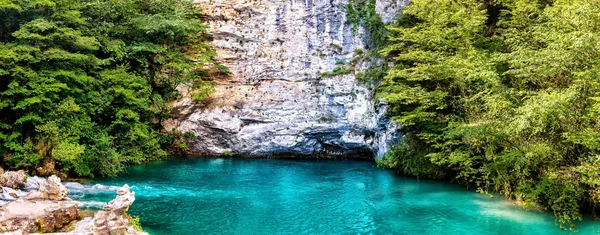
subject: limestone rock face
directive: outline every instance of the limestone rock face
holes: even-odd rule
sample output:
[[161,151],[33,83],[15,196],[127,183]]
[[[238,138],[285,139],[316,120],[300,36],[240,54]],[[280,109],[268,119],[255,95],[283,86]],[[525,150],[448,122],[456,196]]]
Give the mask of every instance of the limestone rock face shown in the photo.
[[376,11],[381,17],[383,22],[386,23],[392,22],[395,19],[400,15],[403,8],[409,4],[409,0],[376,0]]
[[67,197],[67,189],[61,182],[60,178],[52,174],[47,180],[38,180],[39,191],[33,192],[27,196],[27,199],[37,199],[58,200],[65,200]]
[[8,187],[14,189],[20,189],[24,188],[27,176],[24,171],[20,170],[21,171],[9,171],[5,172],[1,175],[0,176],[0,185],[4,187]]
[[[199,155],[215,155],[266,156],[283,154],[364,157],[382,156],[388,145],[397,141],[402,137],[395,133],[397,128],[384,114],[387,107],[375,99],[372,85],[362,85],[356,78],[357,73],[373,65],[373,61],[366,55],[365,42],[369,37],[364,29],[346,24],[345,0],[195,0],[203,9],[209,20],[210,32],[214,38],[212,45],[217,51],[220,62],[230,68],[232,75],[215,78],[216,91],[208,100],[201,102],[194,101],[189,95],[192,91],[186,86],[179,87],[184,97],[174,104],[173,119],[165,123],[166,129],[193,134],[197,140],[188,140],[189,153]],[[346,68],[346,73],[324,77],[323,73],[332,72],[337,68]]]

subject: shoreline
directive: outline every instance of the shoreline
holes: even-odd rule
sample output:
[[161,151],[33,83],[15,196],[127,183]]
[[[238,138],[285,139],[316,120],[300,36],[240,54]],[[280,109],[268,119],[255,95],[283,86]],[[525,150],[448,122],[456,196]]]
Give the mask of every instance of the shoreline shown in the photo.
[[10,198],[3,196],[4,204],[0,206],[0,232],[12,234],[46,233],[61,234],[121,234],[146,235],[148,234],[138,229],[137,220],[133,220],[127,213],[130,206],[135,200],[135,192],[130,192],[130,187],[126,184],[116,190],[116,197],[111,201],[103,204],[103,209],[95,210],[87,208],[80,208],[81,201],[74,200],[67,197],[68,193],[66,185],[73,182],[62,183],[59,177],[53,175],[47,178],[29,177],[22,171],[6,171],[0,177],[1,192],[8,191]]

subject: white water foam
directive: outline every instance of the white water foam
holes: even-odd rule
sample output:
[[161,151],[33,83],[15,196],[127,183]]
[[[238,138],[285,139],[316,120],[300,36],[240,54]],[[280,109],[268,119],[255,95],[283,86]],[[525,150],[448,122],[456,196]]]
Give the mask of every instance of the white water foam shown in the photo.
[[[76,201],[80,208],[95,209],[102,209],[106,202],[96,201],[80,201],[76,200],[88,195],[107,193],[115,193],[119,187],[115,186],[108,186],[99,184],[91,185],[85,185],[74,182],[63,182],[63,184],[67,189],[69,193],[69,199]],[[38,181],[46,180],[46,178],[35,176],[27,178],[23,189],[19,190],[6,187],[3,187],[2,193],[0,193],[0,205],[4,205],[15,200],[17,199],[10,195],[13,194],[20,198],[25,196],[31,192],[39,190]]]
[[79,208],[90,209],[97,209],[99,210],[103,209],[104,205],[108,204],[106,202],[96,201],[76,201],[78,205]]
[[33,177],[27,177],[25,184],[24,189],[14,189],[6,187],[2,187],[2,193],[0,193],[0,205],[4,205],[12,201],[16,200],[17,199],[10,195],[13,194],[20,198],[23,197],[32,191],[38,190],[39,188],[37,181],[45,179],[35,176]]
[[63,183],[67,188],[70,193],[85,194],[92,194],[101,193],[112,192],[116,192],[119,187],[115,186],[107,186],[99,184],[91,185],[84,185],[79,183],[73,182],[66,182],[64,183]]

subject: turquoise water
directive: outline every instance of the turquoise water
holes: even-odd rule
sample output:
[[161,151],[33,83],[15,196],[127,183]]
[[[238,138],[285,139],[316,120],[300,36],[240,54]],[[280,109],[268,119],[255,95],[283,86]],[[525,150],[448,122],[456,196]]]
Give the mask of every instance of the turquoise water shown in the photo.
[[[72,199],[86,201],[89,206],[99,206],[99,202],[108,202],[115,196],[114,187],[128,183],[136,193],[136,200],[130,209],[130,214],[141,217],[142,227],[152,234],[309,234],[462,234],[570,234],[556,227],[552,214],[524,210],[504,200],[492,198],[446,183],[422,181],[398,176],[390,171],[376,168],[373,163],[347,160],[327,161],[278,160],[256,159],[179,159],[132,167],[127,174],[119,178],[98,180],[92,183],[99,185],[70,190]],[[600,234],[600,222],[585,221],[578,223],[579,234]]]

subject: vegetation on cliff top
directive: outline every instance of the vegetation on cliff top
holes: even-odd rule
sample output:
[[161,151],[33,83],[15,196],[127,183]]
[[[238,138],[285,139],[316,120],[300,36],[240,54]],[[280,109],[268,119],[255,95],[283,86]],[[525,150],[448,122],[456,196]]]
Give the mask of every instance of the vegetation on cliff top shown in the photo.
[[[196,83],[206,87],[201,81],[205,72],[196,68],[211,64],[214,53],[205,43],[205,27],[201,21],[199,9],[186,0],[134,0],[130,1],[106,0],[0,0],[0,106],[0,153],[4,167],[30,169],[55,163],[57,169],[77,176],[116,175],[127,163],[137,163],[166,156],[173,137],[161,132],[161,121],[168,116],[170,107],[169,102],[179,96],[176,87],[180,84]],[[208,86],[203,92],[211,91]]]
[[390,43],[382,52],[394,60],[396,65],[388,71],[379,95],[390,104],[389,115],[402,125],[407,139],[381,162],[406,174],[431,178],[451,178],[459,183],[483,192],[497,191],[509,198],[544,207],[554,212],[561,227],[568,226],[575,231],[572,221],[582,218],[582,211],[597,212],[600,201],[600,83],[600,2],[595,0],[541,0],[537,1],[515,0],[414,0],[406,10],[402,22],[388,28],[391,32]]
[[388,32],[385,28],[385,24],[379,15],[376,11],[376,0],[351,0],[346,6],[346,24],[352,25],[354,31],[357,32],[359,25],[365,29],[365,34],[361,35],[366,44],[366,46],[372,53],[376,53],[386,43],[386,39],[388,35]]

